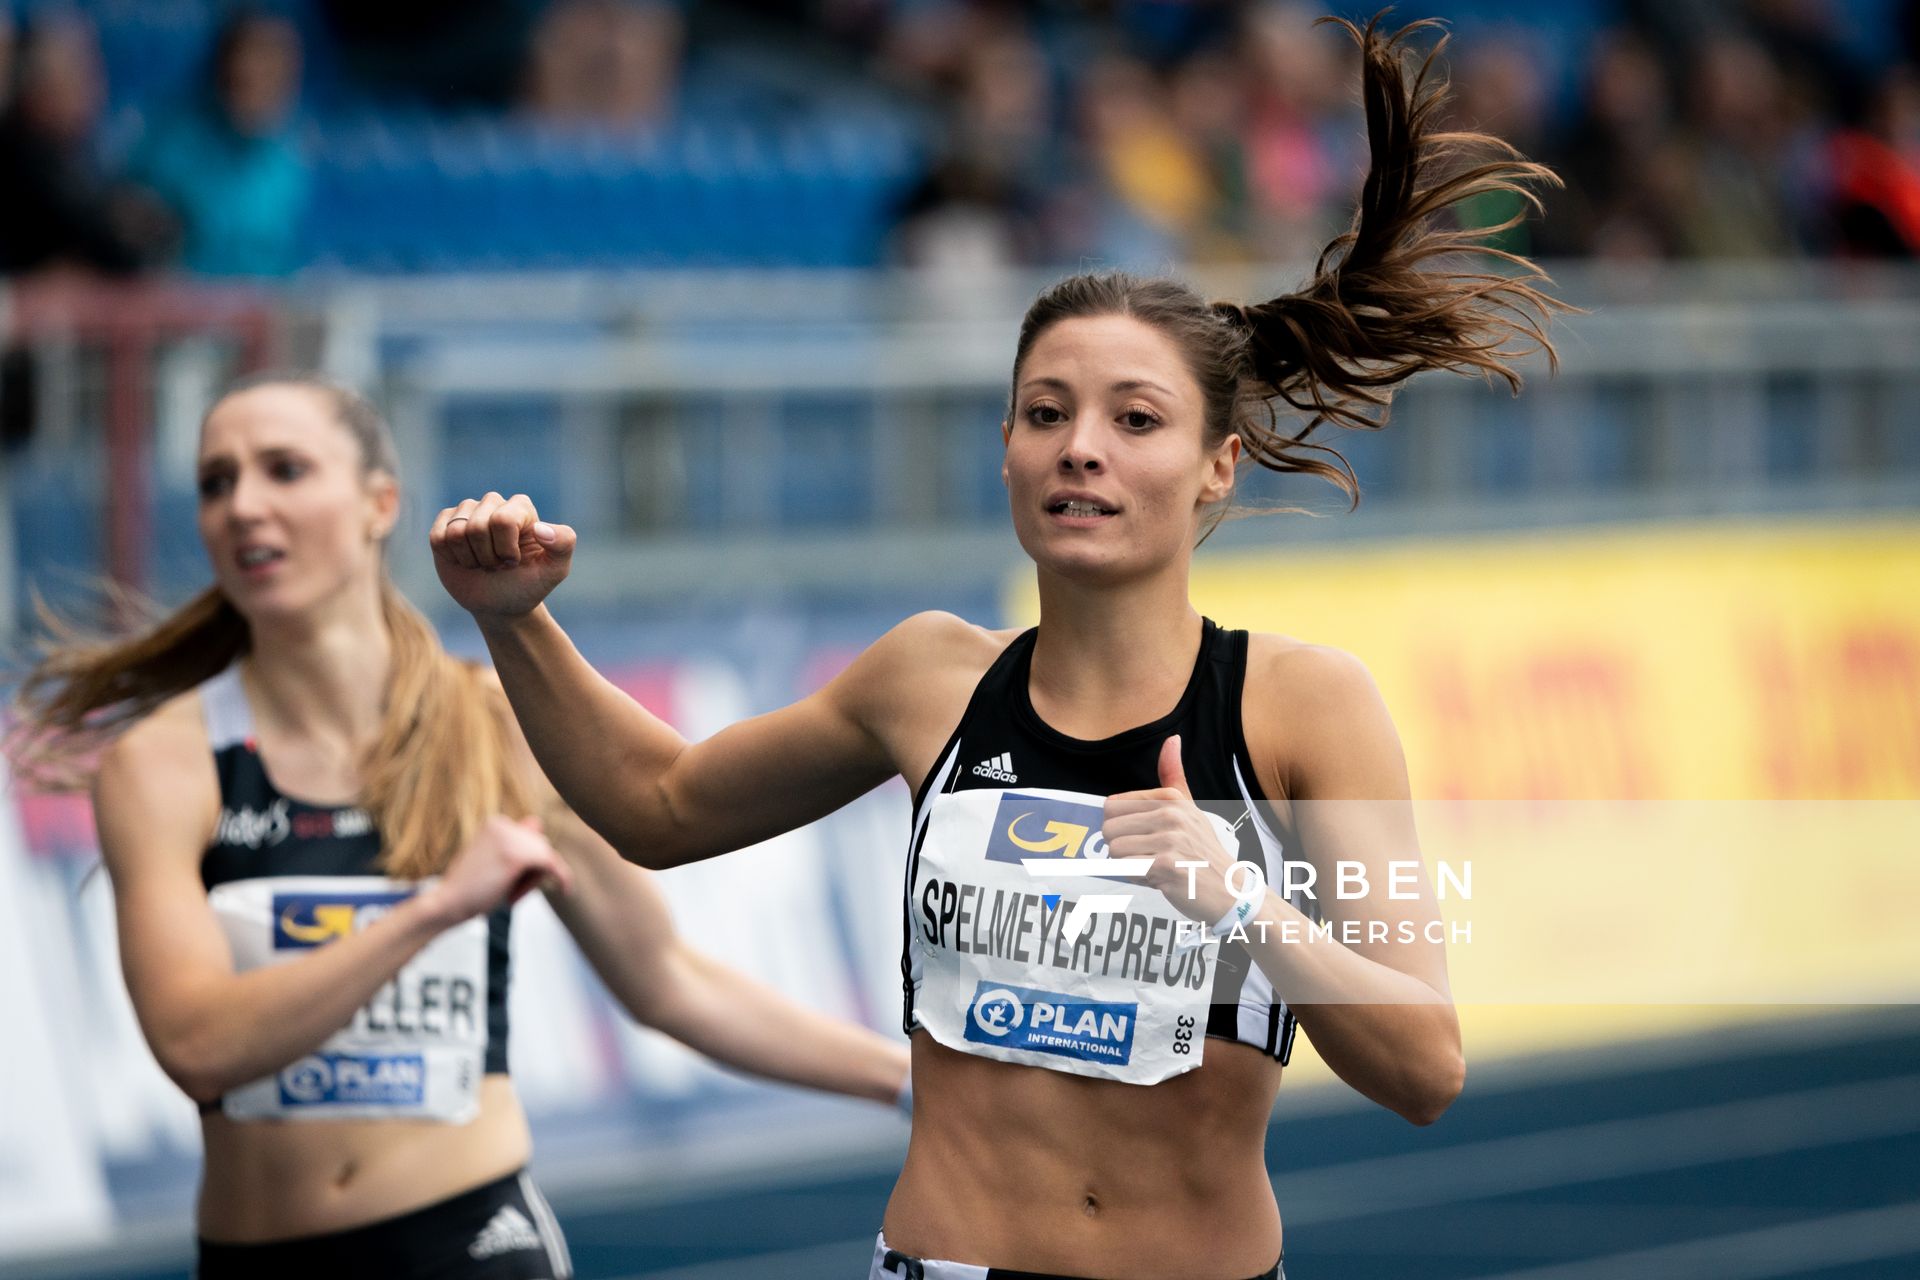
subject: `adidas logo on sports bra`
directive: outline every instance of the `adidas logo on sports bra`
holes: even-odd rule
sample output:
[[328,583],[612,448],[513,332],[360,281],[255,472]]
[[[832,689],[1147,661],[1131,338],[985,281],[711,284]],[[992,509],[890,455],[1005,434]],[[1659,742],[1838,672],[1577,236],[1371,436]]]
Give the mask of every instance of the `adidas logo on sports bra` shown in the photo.
[[1018,783],[1018,778],[1014,771],[1010,753],[1002,753],[990,759],[975,765],[972,770],[973,774],[986,778],[1011,784]]

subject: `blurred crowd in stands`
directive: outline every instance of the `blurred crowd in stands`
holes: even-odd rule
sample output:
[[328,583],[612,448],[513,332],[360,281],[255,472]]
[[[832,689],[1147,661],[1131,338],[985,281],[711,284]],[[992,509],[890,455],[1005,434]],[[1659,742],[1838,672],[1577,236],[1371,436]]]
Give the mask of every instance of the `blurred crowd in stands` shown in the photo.
[[[330,174],[368,164],[338,139],[365,140],[367,119],[428,121],[377,138],[451,182],[473,169],[628,167],[640,176],[675,155],[677,179],[723,180],[731,157],[804,152],[792,140],[844,118],[881,120],[912,140],[858,189],[872,207],[864,222],[845,200],[815,200],[809,217],[854,219],[853,243],[834,266],[896,262],[964,271],[1004,264],[1301,261],[1345,223],[1366,160],[1352,43],[1298,0],[766,0],[674,4],[651,0],[290,0],[267,8],[166,0],[190,31],[180,75],[161,76],[152,16],[133,1],[0,3],[0,273],[77,268],[119,275],[174,268],[208,276],[278,278],[315,263],[354,266],[395,260],[328,240]],[[1500,134],[1565,177],[1545,211],[1497,237],[1502,247],[1544,255],[1630,260],[1830,256],[1910,258],[1920,253],[1920,0],[1571,0],[1553,5],[1436,0],[1394,14],[1454,19],[1457,40],[1447,54],[1457,124]],[[648,227],[682,221],[671,240],[616,236],[624,193],[591,212],[637,263],[725,261],[699,242],[715,203],[662,195]],[[417,195],[353,199],[364,246]],[[494,202],[525,201],[529,218],[559,218],[557,187],[491,186]],[[1488,227],[1521,210],[1495,199],[1465,214]],[[723,119],[732,151],[690,145]],[[534,265],[552,258],[505,253],[486,265]],[[434,216],[459,218],[463,187]]]

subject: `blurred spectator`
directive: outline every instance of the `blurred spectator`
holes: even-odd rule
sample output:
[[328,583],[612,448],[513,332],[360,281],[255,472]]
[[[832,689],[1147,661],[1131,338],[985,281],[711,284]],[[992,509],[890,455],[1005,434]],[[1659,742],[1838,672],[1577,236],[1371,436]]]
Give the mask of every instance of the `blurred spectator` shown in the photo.
[[164,209],[144,193],[109,182],[97,155],[95,134],[104,94],[104,78],[93,28],[77,16],[63,13],[39,19],[20,37],[13,97],[0,117],[0,251],[0,272],[21,273],[65,264],[125,275],[157,262],[169,252],[177,231]]
[[[910,6],[881,25],[874,38],[877,48],[874,61],[879,74],[912,90],[952,93],[960,80],[959,66],[962,54],[996,17],[973,5],[942,2]],[[856,3],[854,14],[841,14],[836,5],[831,17],[836,29],[851,34],[860,18],[873,16],[857,12],[869,6]]]
[[175,211],[184,227],[183,265],[197,273],[226,276],[281,276],[296,268],[310,184],[307,167],[289,130],[300,77],[301,51],[298,33],[286,20],[256,12],[231,16],[216,39],[207,80],[190,99],[157,118],[137,148],[130,164],[131,176],[153,191]]
[[1340,33],[1315,28],[1316,10],[1291,2],[1262,4],[1251,14],[1240,47],[1247,63],[1244,141],[1246,174],[1255,256],[1281,261],[1305,261],[1313,256],[1351,212],[1342,206],[1356,190],[1365,166],[1365,128],[1354,106],[1353,84],[1358,64]]
[[31,349],[24,345],[0,347],[0,457],[4,457],[9,451],[23,449],[31,438],[39,414],[38,399],[39,383]]
[[1249,182],[1246,142],[1243,133],[1249,98],[1246,70],[1241,60],[1225,52],[1207,52],[1190,57],[1174,71],[1169,89],[1169,109],[1175,126],[1206,173],[1213,196],[1210,214],[1196,226],[1187,246],[1186,258],[1198,262],[1241,260],[1248,257],[1256,222]]
[[623,128],[659,122],[671,114],[678,87],[684,28],[680,12],[668,4],[636,0],[560,0],[544,16],[534,34],[528,58],[522,102],[529,111],[547,120]]
[[1723,34],[1711,38],[1699,54],[1692,79],[1688,116],[1675,145],[1689,176],[1678,213],[1683,249],[1692,256],[1746,258],[1788,255],[1796,250],[1787,198],[1787,106],[1781,72],[1758,43],[1742,36]]
[[[1464,47],[1453,74],[1452,115],[1461,129],[1490,133],[1535,158],[1542,157],[1548,95],[1541,73],[1540,55],[1520,40],[1488,32],[1484,38]],[[1495,249],[1528,256],[1535,251],[1529,203],[1515,192],[1487,192],[1458,206],[1455,211],[1462,228],[1492,228],[1511,221],[1514,225],[1486,237],[1483,243]]]
[[980,21],[969,40],[948,51],[951,60],[937,70],[953,81],[943,144],[928,172],[903,201],[889,248],[894,261],[923,268],[942,268],[957,274],[1046,261],[1050,232],[1046,225],[1047,193],[1059,170],[1052,129],[1052,91],[1045,57],[1022,24],[998,19]]
[[959,131],[980,151],[996,153],[1000,164],[1009,168],[1033,167],[1047,163],[1057,122],[1051,73],[1044,53],[1026,26],[1010,19],[980,26],[960,53],[956,94]]
[[0,112],[4,112],[8,104],[11,92],[15,51],[15,29],[11,11],[0,5]]
[[1628,31],[1613,31],[1596,43],[1588,61],[1582,111],[1558,147],[1549,156],[1566,185],[1563,191],[1546,194],[1548,212],[1540,228],[1546,250],[1559,254],[1592,253],[1609,258],[1638,259],[1669,256],[1680,248],[1673,212],[1679,197],[1661,198],[1653,179],[1672,126],[1672,114],[1661,64],[1646,41]]
[[1246,6],[1237,0],[1112,0],[1108,3],[1086,7],[1106,10],[1132,52],[1157,69],[1167,70],[1216,48],[1233,33],[1239,11]]
[[339,48],[345,68],[356,85],[380,98],[421,101],[436,107],[459,109],[503,109],[510,105],[518,88],[528,38],[545,0],[316,0],[328,32]]
[[1140,263],[1178,260],[1199,240],[1212,219],[1220,193],[1206,160],[1173,118],[1168,95],[1160,78],[1144,63],[1128,55],[1112,54],[1096,63],[1080,84],[1078,111],[1082,139],[1094,178],[1092,239],[1082,250],[1107,261]]
[[[837,261],[889,260],[972,272],[990,264],[1304,260],[1350,219],[1368,148],[1350,42],[1313,23],[1328,7],[1310,0],[748,0],[713,6],[656,0],[301,0],[320,20],[308,34],[319,163],[330,165],[330,217],[314,252],[357,265],[551,262],[543,241],[474,233],[451,248],[429,226],[438,203],[460,208],[485,189],[508,227],[538,220],[550,170],[593,191],[659,186],[793,191],[797,215],[838,221]],[[1919,0],[1617,0],[1602,6],[1431,5],[1462,24],[1447,66],[1459,125],[1497,134],[1557,168],[1567,188],[1543,193],[1549,207],[1492,242],[1515,252],[1619,258],[1907,253]],[[153,122],[130,164],[186,221],[185,263],[201,272],[277,274],[293,265],[307,180],[287,122],[304,53],[288,26],[258,18],[230,23],[207,94],[161,111],[133,103]],[[101,76],[85,41],[52,37],[20,58],[39,86],[0,126],[0,180],[9,181],[0,262],[80,260],[127,271],[158,253],[153,216],[103,180],[92,155]],[[596,217],[612,250],[730,262],[740,225],[679,225],[688,203],[675,194],[658,202],[664,235],[638,236],[589,199],[573,240],[597,261]],[[356,83],[437,109],[521,110],[536,122],[586,126],[584,142],[499,120],[369,112],[336,86]],[[647,130],[688,116],[663,148],[601,148],[592,130]],[[1521,201],[1494,195],[1461,212],[1466,225],[1493,226],[1521,209]],[[420,184],[413,221],[382,203],[387,172]],[[1579,85],[1559,83],[1554,51],[1588,50]],[[679,142],[698,141],[699,173],[671,173]],[[44,213],[59,198],[88,205],[90,219]],[[815,156],[820,172],[785,172],[798,156]],[[97,11],[117,23],[135,6],[112,4]],[[1616,30],[1593,29],[1600,11],[1619,15]],[[847,86],[847,69],[862,66],[871,82]]]
[[1748,23],[1753,35],[1782,74],[1789,93],[1804,103],[1809,115],[1827,118],[1858,118],[1864,91],[1869,82],[1846,53],[1838,27],[1839,12],[1832,0],[1746,0]]
[[889,258],[902,265],[940,272],[959,277],[1044,261],[1044,241],[1037,212],[1024,203],[1023,194],[1009,183],[1005,171],[978,156],[959,151],[945,155],[909,194],[899,210],[889,249]]
[[1837,249],[1853,257],[1920,257],[1920,78],[1910,66],[1894,68],[1879,84],[1860,127],[1840,131],[1831,140],[1829,154],[1832,220]]

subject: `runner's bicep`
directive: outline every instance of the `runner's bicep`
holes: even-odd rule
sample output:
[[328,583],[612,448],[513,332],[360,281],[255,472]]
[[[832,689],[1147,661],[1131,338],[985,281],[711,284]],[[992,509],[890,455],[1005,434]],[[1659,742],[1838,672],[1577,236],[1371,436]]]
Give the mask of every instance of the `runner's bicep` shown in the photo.
[[1302,654],[1295,673],[1305,691],[1288,710],[1295,741],[1302,743],[1289,770],[1289,809],[1300,857],[1311,867],[1315,903],[1322,918],[1337,923],[1355,951],[1446,991],[1445,949],[1431,942],[1439,912],[1421,854],[1404,751],[1387,706],[1369,672],[1356,658],[1331,649]]
[[695,834],[698,844],[735,848],[797,828],[839,808],[883,782],[897,771],[886,751],[846,707],[843,697],[830,687],[789,706],[726,727],[709,738],[689,745],[661,780],[662,798],[677,831]]
[[104,753],[93,793],[95,819],[102,855],[114,896],[121,965],[136,1014],[163,1061],[166,1042],[192,1022],[209,989],[235,973],[232,952],[200,879],[199,867],[213,799],[193,766],[206,764],[203,758],[185,757],[143,741],[121,741]]

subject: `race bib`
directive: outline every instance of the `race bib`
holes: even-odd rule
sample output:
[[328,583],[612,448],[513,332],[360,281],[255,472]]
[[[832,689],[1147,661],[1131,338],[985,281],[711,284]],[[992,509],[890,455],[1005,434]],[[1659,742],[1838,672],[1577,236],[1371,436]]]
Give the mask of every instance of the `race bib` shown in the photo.
[[[1218,941],[1178,946],[1187,918],[1160,892],[1134,877],[1099,870],[1108,853],[1100,831],[1105,797],[1037,789],[960,791],[935,797],[913,877],[909,927],[914,933],[914,1019],[946,1047],[989,1058],[1135,1084],[1151,1084],[1197,1067],[1201,1063]],[[1225,849],[1237,847],[1231,825],[1208,814]]]
[[[488,923],[478,916],[441,933],[385,984],[351,1021],[316,1050],[270,1076],[228,1091],[221,1104],[225,1114],[236,1119],[428,1119],[462,1124],[476,1115],[486,1047],[488,998]],[[270,877],[224,883],[213,888],[209,898],[225,930],[239,971],[287,962],[361,930],[432,881],[410,882],[374,877]]]

